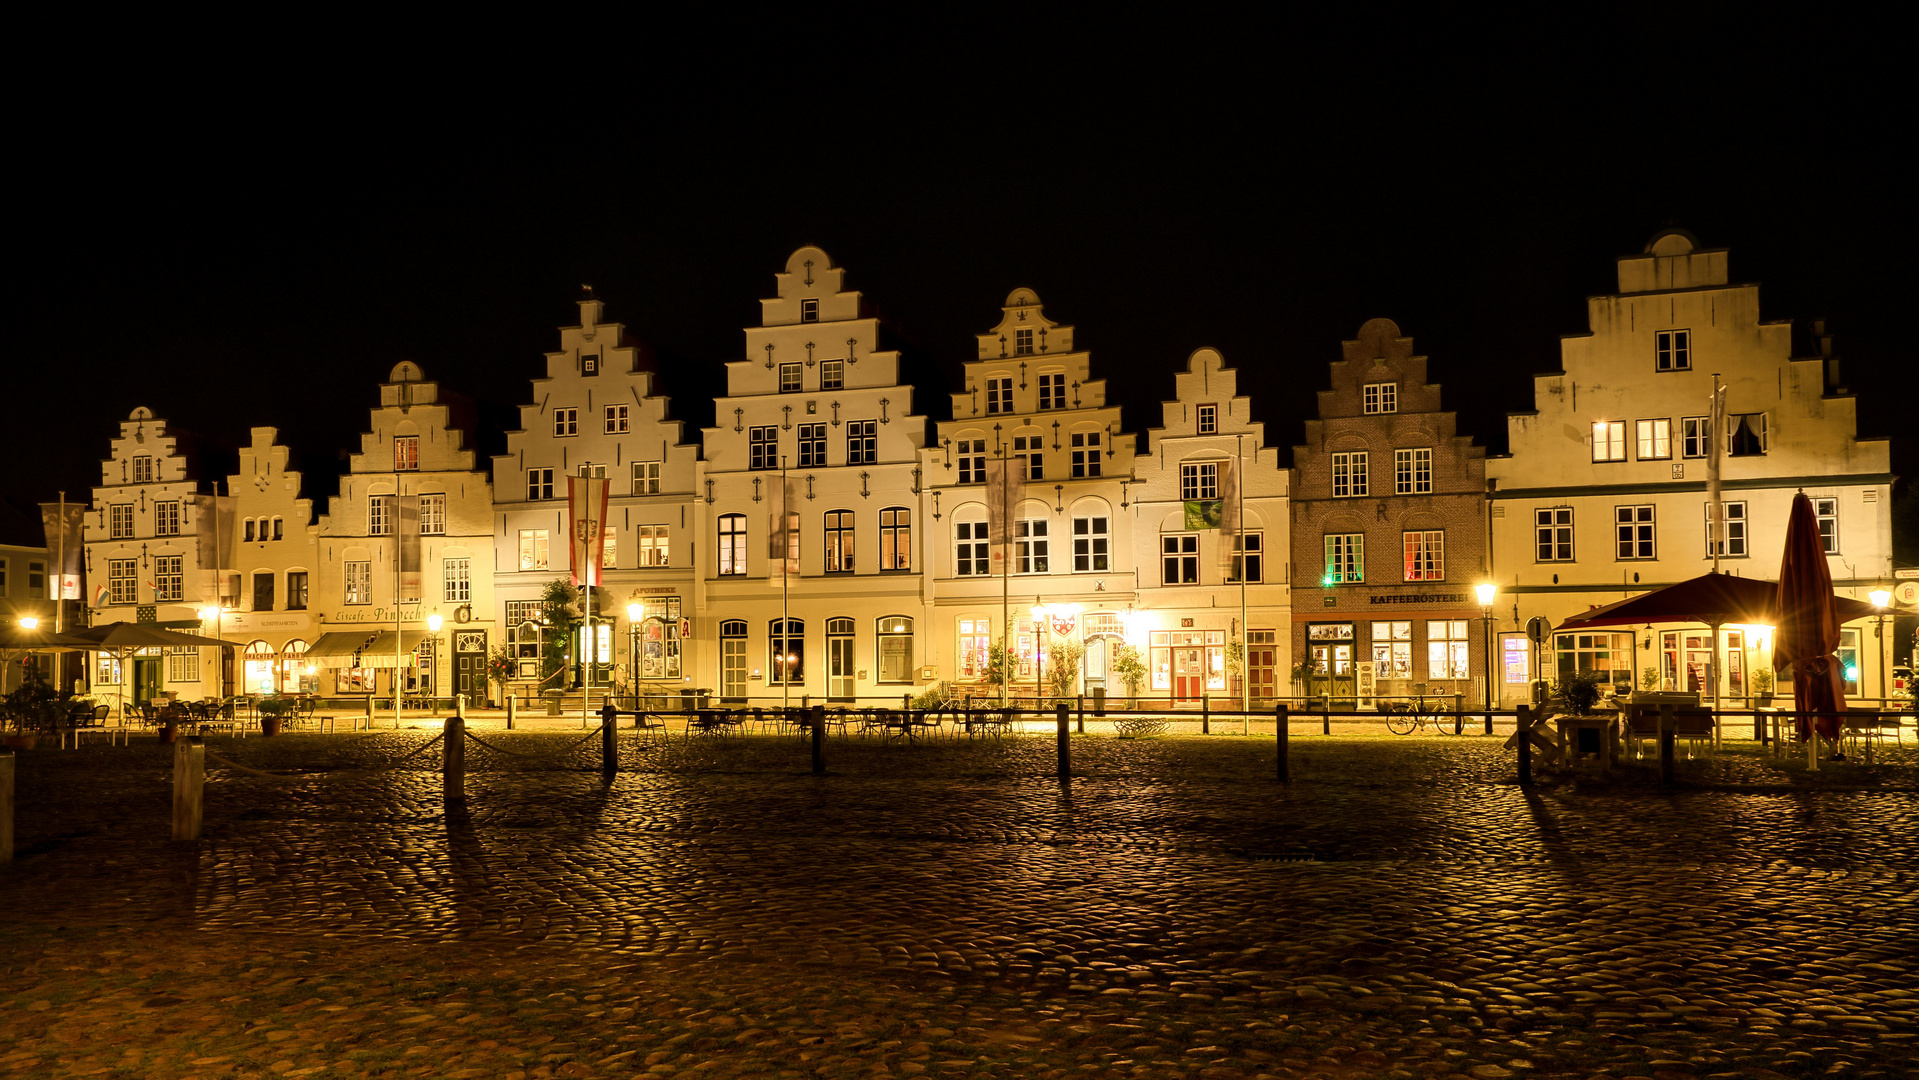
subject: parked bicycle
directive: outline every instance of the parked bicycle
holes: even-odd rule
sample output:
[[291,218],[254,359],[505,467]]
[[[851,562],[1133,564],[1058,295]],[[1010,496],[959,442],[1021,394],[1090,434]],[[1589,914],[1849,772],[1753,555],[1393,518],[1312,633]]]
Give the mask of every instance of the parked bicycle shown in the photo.
[[1444,708],[1448,698],[1436,696],[1429,699],[1423,692],[1408,700],[1387,703],[1389,711],[1386,720],[1389,730],[1397,734],[1410,734],[1429,726],[1437,733],[1449,735],[1457,733],[1456,717]]

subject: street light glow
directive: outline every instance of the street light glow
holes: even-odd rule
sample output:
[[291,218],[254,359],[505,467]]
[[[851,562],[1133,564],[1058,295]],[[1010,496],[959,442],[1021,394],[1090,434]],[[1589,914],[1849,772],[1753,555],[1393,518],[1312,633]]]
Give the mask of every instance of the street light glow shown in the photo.
[[426,621],[429,632],[433,634],[438,634],[443,624],[443,616],[436,612],[429,615]]
[[1882,587],[1872,590],[1869,594],[1869,599],[1876,607],[1885,608],[1889,606],[1892,598],[1892,592]]
[[644,609],[640,603],[634,602],[627,605],[626,610],[630,622],[636,623],[640,621],[642,617]]
[[1498,588],[1496,584],[1490,583],[1482,583],[1474,586],[1479,604],[1483,607],[1491,607],[1497,595]]
[[39,621],[36,617],[30,616],[25,616],[18,620],[19,625],[24,629],[29,630],[33,630],[37,628]]

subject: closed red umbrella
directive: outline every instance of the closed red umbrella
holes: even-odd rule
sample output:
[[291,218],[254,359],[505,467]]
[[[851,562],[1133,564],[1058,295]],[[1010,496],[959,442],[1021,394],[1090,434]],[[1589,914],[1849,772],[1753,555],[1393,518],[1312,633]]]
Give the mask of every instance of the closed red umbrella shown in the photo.
[[[1840,622],[1833,600],[1829,567],[1811,501],[1801,492],[1793,498],[1780,569],[1773,660],[1775,670],[1791,666],[1801,742],[1810,738],[1813,727],[1822,736],[1836,741],[1840,730],[1840,712],[1845,708],[1840,665],[1835,653],[1841,639]],[[1809,724],[1806,713],[1817,714]]]

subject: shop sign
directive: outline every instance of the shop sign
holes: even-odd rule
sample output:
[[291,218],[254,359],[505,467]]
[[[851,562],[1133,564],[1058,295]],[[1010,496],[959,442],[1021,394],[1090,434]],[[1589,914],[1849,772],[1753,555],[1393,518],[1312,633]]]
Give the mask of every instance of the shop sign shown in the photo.
[[1374,594],[1369,596],[1369,602],[1373,605],[1421,604],[1465,605],[1472,602],[1467,594],[1459,593],[1404,593],[1400,594]]
[[[395,612],[389,608],[368,606],[338,610],[326,621],[334,623],[392,623],[396,617]],[[420,605],[418,601],[403,602],[399,618],[418,621],[421,617],[419,611]]]

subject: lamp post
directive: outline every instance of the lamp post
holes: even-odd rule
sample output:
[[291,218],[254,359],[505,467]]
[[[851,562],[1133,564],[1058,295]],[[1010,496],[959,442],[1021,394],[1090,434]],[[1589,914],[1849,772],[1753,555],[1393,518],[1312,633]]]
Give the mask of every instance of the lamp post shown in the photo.
[[1041,643],[1050,632],[1047,622],[1048,607],[1042,603],[1037,603],[1029,609],[1035,624],[1034,644],[1035,648],[1035,676],[1036,708],[1043,708],[1044,686],[1044,670],[1045,650]]
[[640,640],[639,636],[641,620],[644,614],[644,606],[635,600],[626,606],[629,623],[629,675],[628,682],[634,696],[633,708],[638,710],[638,684],[641,668]]
[[1892,592],[1883,586],[1873,590],[1868,594],[1870,600],[1879,610],[1879,622],[1875,629],[1877,641],[1877,664],[1879,671],[1880,707],[1883,711],[1887,706],[1885,672],[1888,659],[1885,629],[1886,620],[1890,617],[1889,606],[1892,599]]
[[437,699],[437,678],[439,651],[438,646],[438,636],[444,622],[443,617],[437,612],[429,614],[426,620],[429,636],[429,666],[425,683],[422,688],[428,691],[431,698]]
[[1475,594],[1482,609],[1485,626],[1484,643],[1485,651],[1485,688],[1486,734],[1492,734],[1493,723],[1494,681],[1493,607],[1498,589],[1496,584],[1488,582],[1475,585]]
[[[39,618],[32,616],[25,616],[18,619],[18,624],[23,630],[30,631],[36,630],[39,624]],[[28,670],[37,671],[37,653],[29,646],[28,653]],[[24,672],[22,681],[23,687],[27,680]]]
[[[202,622],[210,620],[215,622],[215,639],[223,637],[223,606],[217,602],[197,610],[196,614]],[[220,662],[221,668],[216,674],[216,690],[215,698],[224,701],[226,694],[224,671],[227,654],[222,652]]]

